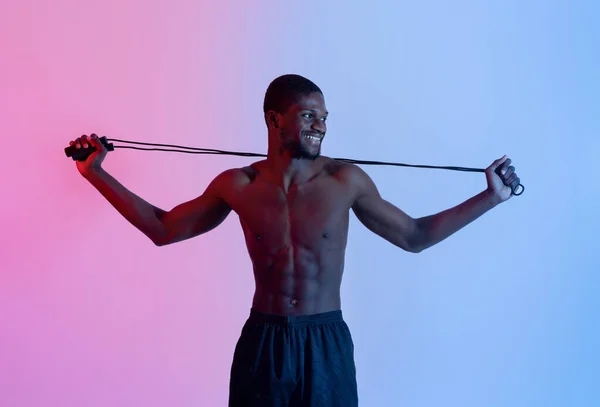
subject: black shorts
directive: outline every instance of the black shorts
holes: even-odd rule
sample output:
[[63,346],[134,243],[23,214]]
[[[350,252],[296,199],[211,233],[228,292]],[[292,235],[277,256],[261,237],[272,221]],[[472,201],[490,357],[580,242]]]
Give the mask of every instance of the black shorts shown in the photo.
[[249,317],[243,328],[235,349],[231,371],[230,384],[229,407],[319,406],[334,407],[358,407],[356,373],[354,358],[354,346],[349,329],[342,317],[342,311],[336,311],[304,316],[283,316],[267,315],[251,309]]

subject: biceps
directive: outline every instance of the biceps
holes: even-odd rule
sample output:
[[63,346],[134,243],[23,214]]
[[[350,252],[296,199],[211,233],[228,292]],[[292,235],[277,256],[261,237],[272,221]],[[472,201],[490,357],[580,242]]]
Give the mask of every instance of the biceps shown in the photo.
[[417,221],[389,202],[377,195],[367,195],[357,200],[352,209],[361,223],[371,231],[393,244],[406,250],[410,250],[414,236],[417,234]]
[[208,195],[203,195],[195,199],[179,205],[162,215],[161,220],[165,228],[165,238],[166,244],[173,243],[194,237],[212,230],[223,222],[231,211],[231,208],[221,199]]

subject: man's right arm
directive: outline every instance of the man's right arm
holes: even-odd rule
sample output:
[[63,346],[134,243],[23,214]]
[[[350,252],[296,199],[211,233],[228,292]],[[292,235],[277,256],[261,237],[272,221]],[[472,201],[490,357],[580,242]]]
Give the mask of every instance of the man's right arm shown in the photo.
[[202,195],[190,201],[180,204],[169,211],[165,211],[147,202],[127,189],[103,169],[99,168],[84,176],[109,202],[123,217],[144,234],[158,246],[162,246],[185,240],[209,231],[220,225],[232,210],[223,198],[223,194],[232,184],[235,170],[226,171],[214,179]]

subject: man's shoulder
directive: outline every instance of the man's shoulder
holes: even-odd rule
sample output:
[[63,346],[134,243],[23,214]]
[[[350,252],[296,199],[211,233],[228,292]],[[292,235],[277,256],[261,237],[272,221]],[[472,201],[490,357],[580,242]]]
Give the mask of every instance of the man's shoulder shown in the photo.
[[256,169],[253,165],[248,166],[233,168],[228,169],[222,172],[217,176],[213,182],[219,185],[227,188],[236,187],[242,187],[249,184],[253,182],[256,177],[258,173]]
[[346,183],[353,183],[362,179],[366,174],[360,167],[355,164],[347,162],[342,160],[338,160],[328,157],[324,157],[326,160],[324,167],[329,175],[333,176],[341,182]]
[[349,198],[352,203],[359,197],[373,190],[374,185],[370,177],[362,168],[355,164],[341,160],[330,159],[327,163],[325,168],[327,169],[329,175],[341,189],[336,189],[340,194],[343,190],[343,195]]

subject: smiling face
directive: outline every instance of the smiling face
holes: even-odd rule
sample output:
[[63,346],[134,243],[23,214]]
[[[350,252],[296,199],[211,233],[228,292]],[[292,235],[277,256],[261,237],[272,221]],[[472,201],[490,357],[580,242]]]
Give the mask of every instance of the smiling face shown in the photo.
[[323,95],[318,92],[314,92],[299,97],[295,103],[292,103],[284,114],[276,113],[276,119],[273,123],[278,131],[278,136],[282,149],[290,153],[295,158],[305,158],[314,160],[319,157],[321,150],[321,144],[326,132],[326,121],[328,114]]

